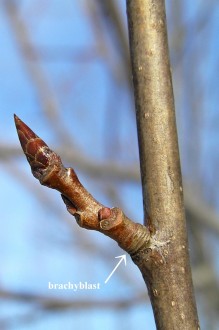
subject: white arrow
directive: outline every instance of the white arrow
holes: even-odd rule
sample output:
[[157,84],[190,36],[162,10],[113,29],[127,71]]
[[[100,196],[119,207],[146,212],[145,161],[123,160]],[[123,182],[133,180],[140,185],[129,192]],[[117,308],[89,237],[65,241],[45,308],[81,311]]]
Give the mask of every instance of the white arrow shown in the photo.
[[120,255],[122,256],[118,256],[114,258],[121,258],[119,262],[118,263],[110,274],[105,281],[105,285],[107,283],[115,271],[123,260],[124,260],[124,262],[126,267],[126,255]]

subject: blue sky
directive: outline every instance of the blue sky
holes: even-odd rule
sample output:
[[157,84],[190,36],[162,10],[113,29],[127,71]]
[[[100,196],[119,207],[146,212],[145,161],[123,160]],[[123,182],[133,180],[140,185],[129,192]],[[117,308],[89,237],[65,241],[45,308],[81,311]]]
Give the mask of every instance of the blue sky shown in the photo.
[[[132,100],[121,77],[117,77],[118,69],[122,62],[113,46],[113,42],[107,29],[105,34],[107,41],[102,53],[97,51],[100,40],[96,39],[86,2],[58,1],[26,1],[19,2],[19,18],[25,22],[32,41],[39,49],[48,50],[51,57],[39,62],[30,61],[32,65],[43,70],[60,112],[51,124],[43,109],[42,97],[28,70],[22,56],[2,2],[0,6],[0,39],[2,45],[0,55],[0,100],[1,104],[0,117],[0,146],[19,146],[12,115],[16,113],[23,120],[55,150],[59,148],[62,142],[57,132],[60,124],[66,134],[70,132],[70,147],[99,162],[106,160],[132,165],[138,161],[137,138]],[[68,215],[58,193],[41,186],[32,176],[25,158],[21,155],[17,158],[11,158],[9,163],[0,162],[0,191],[2,228],[0,232],[1,243],[0,256],[3,267],[0,272],[0,279],[2,286],[11,290],[48,294],[47,281],[65,282],[70,281],[86,281],[103,283],[115,265],[115,256],[123,253],[115,243],[97,233],[85,231],[77,227],[73,218]],[[219,45],[217,36],[219,31],[218,22],[218,5],[211,17],[211,23],[197,36],[195,28],[191,34],[191,43],[200,47],[208,42],[200,67],[201,82],[206,84],[207,96],[203,99],[201,112],[204,118],[201,136],[201,167],[196,171],[206,184],[203,190],[210,200],[209,191],[215,179],[215,164],[218,160],[218,116],[217,101],[218,87],[211,88],[211,81],[217,65]],[[88,323],[91,329],[155,329],[151,307],[143,301],[130,309],[118,312],[108,310],[74,311],[63,313],[51,313],[27,324],[15,324],[15,329],[60,329],[64,325],[66,330],[75,327],[86,328]],[[126,270],[118,269],[108,284],[99,291],[86,292],[86,299],[111,299],[132,296],[135,291],[145,291],[145,286],[140,273],[129,258]],[[190,60],[188,51],[174,72],[178,123],[184,174],[192,176],[187,147],[192,138],[193,122],[188,123],[189,111],[187,100],[184,90],[177,90],[177,84],[181,76],[181,69],[186,67]],[[117,203],[125,206],[128,215],[141,223],[143,219],[141,189],[139,183],[130,183],[112,182],[111,196],[115,196]],[[83,183],[101,202],[111,206],[112,201],[105,191],[102,181],[87,175],[78,167],[77,170]],[[24,303],[8,303],[2,302],[1,307],[0,319],[10,316],[26,314],[28,310],[36,309],[35,305]],[[183,20],[190,22],[205,10],[204,1],[185,2]],[[98,248],[109,256],[103,258],[98,251],[92,251],[92,243],[98,243]],[[172,26],[171,5],[167,2],[170,31]],[[71,297],[71,292],[54,292],[57,296]],[[120,5],[125,23],[125,2],[121,0]],[[73,294],[79,300],[84,298],[85,292],[78,292]],[[83,249],[79,243],[81,238],[87,242],[87,248]],[[214,206],[218,207],[218,194],[215,194]],[[64,54],[62,59],[60,53]]]
[[[4,266],[1,272],[1,281],[3,288],[20,292],[30,292],[48,295],[48,281],[63,283],[70,281],[77,283],[81,281],[101,282],[101,290],[93,292],[81,291],[73,294],[78,299],[115,299],[115,297],[128,297],[134,293],[134,287],[125,285],[117,274],[104,286],[104,281],[115,265],[115,256],[124,253],[115,243],[97,233],[89,232],[83,234],[92,240],[98,240],[100,246],[111,248],[110,259],[106,260],[75,247],[72,252],[68,245],[74,243],[74,239],[69,232],[69,225],[63,225],[58,217],[48,206],[44,207],[35,197],[34,191],[44,194],[60,207],[60,215],[64,214],[68,222],[72,222],[72,229],[75,235],[81,229],[76,226],[74,219],[67,215],[58,193],[39,186],[38,182],[33,178],[25,158],[21,156],[18,160],[13,159],[7,167],[2,162],[0,174],[3,228],[0,235],[2,247],[0,251],[1,262]],[[104,146],[101,140],[106,128],[104,123],[108,92],[107,88],[111,83],[101,58],[95,58],[92,64],[57,61],[46,62],[40,64],[45,71],[54,92],[59,91],[62,84],[70,84],[71,91],[67,99],[60,93],[57,105],[62,108],[62,116],[66,131],[71,129],[72,137],[86,154],[101,160],[105,155]],[[0,30],[3,47],[1,54],[0,69],[2,78],[0,81],[1,121],[0,125],[1,145],[19,146],[13,120],[13,112],[19,116],[48,143],[55,149],[59,142],[53,131],[49,121],[44,118],[37,89],[32,83],[5,12],[2,5]],[[57,1],[45,3],[42,12],[39,8],[38,17],[34,18],[34,12],[37,8],[37,1],[31,6],[31,1],[24,1],[19,9],[20,17],[26,21],[33,42],[43,48],[53,47],[58,50],[64,48],[81,52],[96,45],[88,20],[81,7],[66,1],[64,5]],[[89,321],[90,329],[115,329],[124,322],[125,312],[113,314],[109,311],[85,311],[74,313],[74,311],[57,314],[52,313],[35,322],[16,323],[16,319],[34,309],[34,305],[26,303],[7,303],[3,301],[4,306],[1,310],[1,318],[13,317],[16,329],[43,329],[47,328],[60,329],[61,325],[68,329],[73,326],[83,328]],[[133,329],[137,321],[143,326],[146,321],[153,324],[153,316],[147,306],[138,305],[129,311],[129,324],[125,328]],[[102,194],[98,182],[97,187],[81,172],[81,179],[102,202],[108,202],[108,198]],[[121,189],[121,199],[133,199],[133,194],[141,196],[141,188],[135,185],[131,190],[125,184]],[[130,127],[137,144],[136,133],[130,119],[126,118],[125,111],[119,115],[124,122],[122,135],[126,139],[125,126]],[[141,283],[140,287],[145,288],[140,274],[129,258],[126,272],[131,272]],[[128,96],[118,94],[119,99],[115,100],[114,111],[118,105],[123,109],[128,103]],[[60,291],[51,294],[66,298],[72,298],[72,292]],[[30,189],[21,183],[20,173],[28,178]],[[142,217],[142,205],[141,198],[135,203],[140,205],[139,221]],[[79,78],[87,70],[87,80]],[[75,84],[69,70],[78,78]],[[63,240],[67,247],[61,246]],[[12,174],[13,168],[18,174]],[[74,108],[74,102],[79,109]]]

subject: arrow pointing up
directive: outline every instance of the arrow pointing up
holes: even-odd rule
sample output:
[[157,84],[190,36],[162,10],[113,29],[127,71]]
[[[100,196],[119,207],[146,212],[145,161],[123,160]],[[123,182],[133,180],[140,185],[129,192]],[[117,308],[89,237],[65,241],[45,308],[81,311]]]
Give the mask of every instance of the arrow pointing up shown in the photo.
[[106,284],[109,280],[115,271],[123,260],[124,260],[125,265],[126,267],[126,255],[120,255],[122,256],[118,256],[114,258],[122,258],[120,260],[113,270],[107,278],[104,283]]

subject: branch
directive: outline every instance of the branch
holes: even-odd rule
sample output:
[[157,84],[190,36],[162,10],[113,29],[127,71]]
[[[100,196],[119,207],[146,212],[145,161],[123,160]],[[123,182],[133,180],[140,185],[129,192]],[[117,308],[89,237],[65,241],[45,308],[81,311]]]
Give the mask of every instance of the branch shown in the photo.
[[155,317],[157,328],[162,330],[183,329],[198,329],[198,319],[191,275],[183,200],[183,194],[175,117],[174,103],[169,58],[164,0],[127,0],[127,7],[130,49],[132,65],[138,133],[141,173],[143,192],[145,219],[146,224],[148,220],[147,213],[150,217],[151,225],[156,233],[157,239],[160,244],[160,254],[163,258],[163,263],[161,263],[162,258],[149,259],[147,254],[136,262],[140,269],[147,285]]
[[30,308],[27,313],[23,313],[22,315],[13,315],[13,317],[0,317],[0,329],[5,329],[18,327],[20,325],[22,329],[27,323],[32,323],[37,321],[38,319],[42,320],[42,317],[48,316],[48,313],[64,313],[70,310],[75,311],[77,310],[92,311],[93,309],[100,310],[120,311],[129,309],[141,304],[145,301],[145,294],[140,293],[139,295],[128,297],[117,299],[111,299],[91,300],[85,299],[73,300],[60,298],[60,297],[30,293],[10,291],[4,289],[0,289],[0,298],[5,304],[5,301],[16,301],[20,303],[27,303]]
[[[93,160],[85,154],[84,154],[78,149],[74,148],[74,154],[72,154],[72,147],[66,146],[56,149],[60,152],[68,163],[74,162],[76,168],[77,166],[80,170],[86,173],[86,175],[97,178],[105,177],[111,180],[121,181],[130,181],[135,183],[139,183],[140,176],[139,169],[137,164],[129,165],[125,166],[111,160],[107,162],[102,160],[102,162]],[[12,145],[6,145],[0,142],[0,160],[5,161],[13,159],[22,154],[20,149],[16,146]]]
[[[59,154],[60,151],[68,163],[74,163],[76,168],[78,168],[92,178],[98,179],[102,177],[112,181],[112,180],[116,180],[116,182],[131,181],[129,182],[139,183],[140,178],[137,164],[126,166],[125,167],[112,161],[108,162],[97,163],[87,156],[83,154],[71,154],[72,150],[67,147],[57,148]],[[184,183],[184,193],[185,205],[188,221],[193,221],[200,225],[211,233],[217,236],[219,235],[219,230],[218,215],[213,207],[209,206],[203,199],[199,193],[192,187],[188,183]],[[0,159],[3,163],[22,155],[21,150],[17,146],[0,143]]]
[[19,13],[19,7],[17,1],[8,0],[3,2],[5,11],[8,17],[10,25],[14,34],[23,62],[24,66],[33,82],[34,87],[36,88],[36,92],[42,107],[42,111],[45,116],[49,121],[61,140],[68,145],[71,140],[71,137],[67,129],[63,129],[64,123],[60,114],[60,110],[56,94],[51,87],[48,79],[45,72],[42,67],[38,61],[33,62],[29,60],[30,55],[36,59],[39,59],[38,53],[38,49],[32,41],[27,28]]
[[79,226],[88,229],[98,231],[110,237],[116,241],[120,247],[126,251],[131,255],[137,254],[146,249],[150,244],[150,234],[149,229],[142,225],[132,221],[118,208],[109,208],[104,206],[93,198],[93,197],[83,186],[80,182],[75,172],[72,168],[65,168],[62,163],[61,159],[55,152],[50,149],[44,141],[40,138],[24,123],[15,115],[15,123],[22,148],[31,167],[32,173],[40,182],[43,185],[59,191],[69,213],[74,216]]
[[146,299],[145,294],[140,293],[139,295],[133,296],[129,299],[125,298],[106,300],[103,299],[99,300],[91,300],[85,299],[75,300],[65,299],[58,297],[54,296],[44,295],[33,293],[19,292],[15,291],[11,291],[4,289],[0,289],[0,299],[18,301],[30,304],[36,304],[42,309],[52,310],[81,309],[93,309],[97,308],[108,309],[124,309],[129,308],[137,304],[141,304]]

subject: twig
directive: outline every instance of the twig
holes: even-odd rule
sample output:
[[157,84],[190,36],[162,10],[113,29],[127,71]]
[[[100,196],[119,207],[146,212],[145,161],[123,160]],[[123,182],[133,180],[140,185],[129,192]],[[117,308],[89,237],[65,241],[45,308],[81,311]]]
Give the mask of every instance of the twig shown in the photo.
[[62,163],[61,159],[55,152],[50,149],[44,141],[40,138],[24,123],[15,115],[15,122],[21,145],[31,167],[32,173],[40,182],[43,185],[59,191],[66,206],[69,213],[74,216],[79,226],[87,229],[99,231],[117,241],[118,245],[132,256],[140,253],[150,246],[150,232],[148,228],[132,221],[118,208],[109,208],[104,206],[93,198],[93,197],[83,186],[80,182],[75,172],[72,168],[65,168]]

